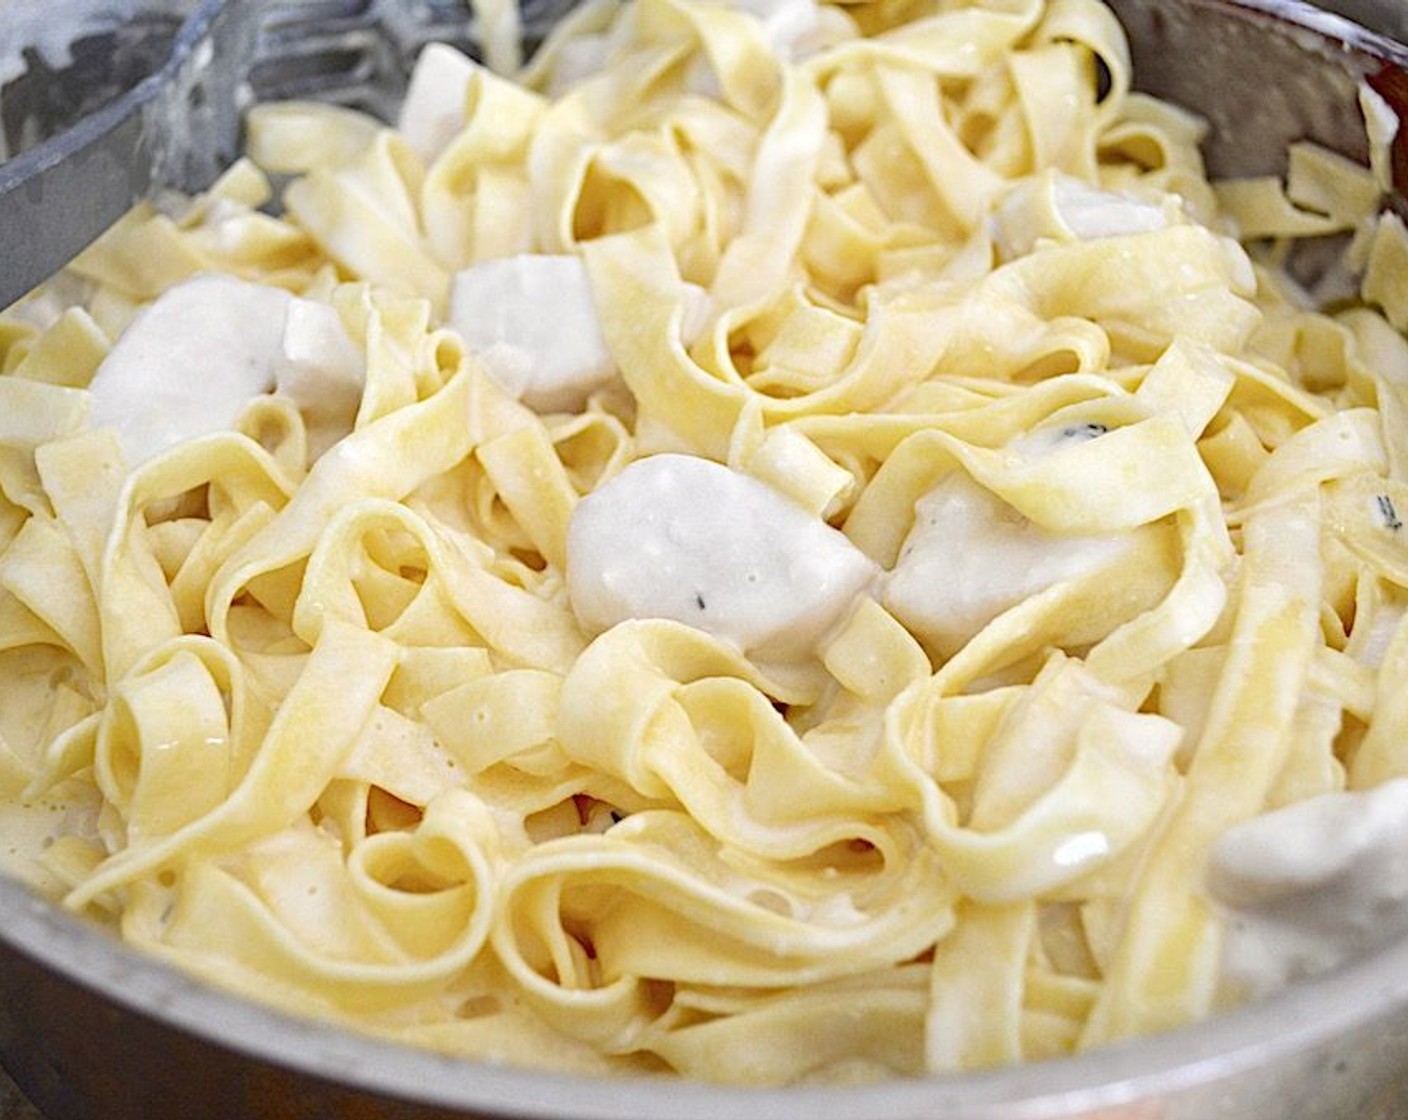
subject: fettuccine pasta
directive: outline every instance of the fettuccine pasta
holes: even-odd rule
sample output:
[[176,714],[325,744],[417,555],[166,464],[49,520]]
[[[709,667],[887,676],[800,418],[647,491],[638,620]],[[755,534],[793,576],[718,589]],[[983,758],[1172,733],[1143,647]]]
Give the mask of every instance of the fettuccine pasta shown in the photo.
[[[127,941],[201,978],[284,1008],[468,1058],[598,1073],[662,1072],[755,1085],[937,1073],[1048,1058],[1192,1022],[1347,958],[1408,921],[1401,825],[1408,825],[1408,342],[1408,241],[1380,174],[1306,142],[1292,147],[1287,177],[1209,182],[1197,118],[1134,91],[1122,28],[1099,1],[591,0],[520,67],[502,5],[483,12],[498,69],[429,47],[395,128],[327,104],[261,104],[250,113],[248,154],[204,196],[140,206],[0,325],[0,863]],[[1280,266],[1294,238],[1337,236],[1349,246],[1325,308]]]

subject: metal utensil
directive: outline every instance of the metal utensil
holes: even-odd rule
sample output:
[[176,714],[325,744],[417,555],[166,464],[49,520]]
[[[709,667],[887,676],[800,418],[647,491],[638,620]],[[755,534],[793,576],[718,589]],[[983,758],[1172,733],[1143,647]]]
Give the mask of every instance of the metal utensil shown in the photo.
[[205,0],[181,28],[167,63],[127,92],[63,133],[0,166],[0,257],[6,264],[0,279],[0,307],[9,305],[72,258],[139,199],[163,185],[207,186],[238,152],[238,87],[243,68],[225,61],[251,58],[256,36],[248,5],[224,0]]
[[[0,167],[0,307],[6,307],[63,266],[138,201],[168,188],[190,193],[207,188],[240,153],[242,113],[253,101],[300,97],[327,99],[390,117],[417,51],[432,40],[470,47],[468,9],[456,0],[417,0],[200,0],[180,25],[161,65],[95,110]],[[25,95],[38,102],[56,87],[80,85],[91,75],[80,68],[75,74],[50,75],[48,84],[15,82],[2,91],[6,116],[42,115],[43,104],[24,105]],[[111,52],[89,49],[84,59],[109,57]],[[122,30],[120,25],[107,30],[109,40]]]

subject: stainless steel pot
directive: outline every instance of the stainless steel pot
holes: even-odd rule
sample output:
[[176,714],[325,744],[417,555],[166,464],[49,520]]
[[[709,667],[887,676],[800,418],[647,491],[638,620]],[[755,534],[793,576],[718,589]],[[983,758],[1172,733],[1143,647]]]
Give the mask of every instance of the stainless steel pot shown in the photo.
[[[0,878],[0,1062],[50,1120],[152,1120],[224,1117],[437,1120],[454,1116],[566,1120],[1168,1120],[1405,1120],[1408,1116],[1408,940],[1395,945],[1261,1003],[1192,1027],[1073,1058],[981,1074],[843,1088],[743,1090],[657,1079],[597,1081],[455,1061],[298,1020],[222,994],[135,953],[10,881]],[[1308,136],[1356,157],[1364,154],[1355,90],[1366,79],[1408,119],[1408,50],[1305,4],[1255,0],[1118,0],[1113,5],[1129,27],[1141,86],[1204,113],[1217,129],[1208,149],[1211,166],[1222,172],[1278,171],[1287,141]],[[1408,38],[1408,3],[1362,0],[1345,8],[1400,38]],[[1407,139],[1394,152],[1399,195],[1408,195]]]

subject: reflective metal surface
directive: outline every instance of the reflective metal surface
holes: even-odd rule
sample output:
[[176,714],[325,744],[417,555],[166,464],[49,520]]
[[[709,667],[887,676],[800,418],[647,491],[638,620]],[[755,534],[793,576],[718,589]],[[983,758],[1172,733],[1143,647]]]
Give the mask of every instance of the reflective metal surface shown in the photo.
[[[6,30],[4,5],[0,5],[0,71],[27,64],[27,69],[0,84],[0,146],[13,157],[0,165],[0,308],[8,306],[75,256],[137,201],[170,187],[189,192],[205,189],[240,152],[242,110],[255,99],[323,98],[391,119],[416,55],[429,40],[451,41],[469,50],[467,7],[459,0],[162,0],[142,5],[128,1],[112,7],[92,7],[59,66],[10,39],[33,29],[27,22]],[[536,42],[571,0],[526,0],[524,11],[528,43]]]
[[[174,37],[168,61],[125,93],[84,116],[74,127],[0,165],[0,256],[6,263],[0,279],[0,307],[7,306],[54,272],[143,197],[165,185],[207,186],[237,154],[239,137],[238,70],[207,65],[209,57],[241,58],[251,51],[253,27],[245,5],[208,0]],[[59,80],[59,88],[75,84]]]
[[[946,1079],[898,1080],[870,1086],[759,1091],[650,1079],[603,1082],[458,1062],[295,1020],[217,993],[136,954],[8,881],[0,880],[0,1060],[50,1120],[156,1120],[219,1117],[440,1120],[456,1117],[537,1120],[1222,1120],[1408,1120],[1408,942],[1262,1003],[1187,1029],[1061,1061]],[[1118,0],[1113,4],[1132,31],[1137,69],[1146,88],[1203,111],[1220,129],[1209,156],[1221,170],[1278,170],[1286,142],[1308,135],[1353,153],[1361,131],[1353,91],[1367,79],[1408,116],[1408,52],[1299,4],[1218,0]],[[1398,4],[1379,15],[1402,15]]]
[[214,1117],[439,1120],[500,1117],[527,1120],[1105,1120],[1399,1120],[1408,1115],[1408,943],[1264,1003],[1185,1030],[1063,1061],[939,1080],[899,1080],[865,1087],[744,1090],[654,1079],[600,1081],[469,1064],[384,1044],[289,1018],[219,994],[132,952],[8,882],[0,881],[0,1051],[12,1075],[51,1120],[157,1120]]

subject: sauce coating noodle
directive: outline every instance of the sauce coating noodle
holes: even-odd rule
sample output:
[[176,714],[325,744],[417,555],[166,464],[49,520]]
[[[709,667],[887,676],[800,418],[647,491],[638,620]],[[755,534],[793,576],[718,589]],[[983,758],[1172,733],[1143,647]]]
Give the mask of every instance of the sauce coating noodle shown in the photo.
[[[1408,859],[1398,822],[1408,811],[1408,461],[1408,240],[1374,171],[1301,143],[1286,178],[1208,182],[1195,118],[1133,90],[1124,34],[1098,0],[888,0],[831,7],[806,0],[593,0],[511,78],[438,46],[426,52],[398,128],[311,102],[256,106],[247,155],[203,197],[140,206],[43,289],[0,317],[0,863],[153,955],[252,997],[457,1056],[598,1073],[656,1072],[759,1085],[933,1073],[1047,1058],[1190,1022],[1348,955],[1408,925]],[[1323,310],[1277,266],[1291,238],[1344,234],[1357,298]],[[1328,852],[1364,805],[1374,821]],[[272,174],[292,176],[272,212]]]

